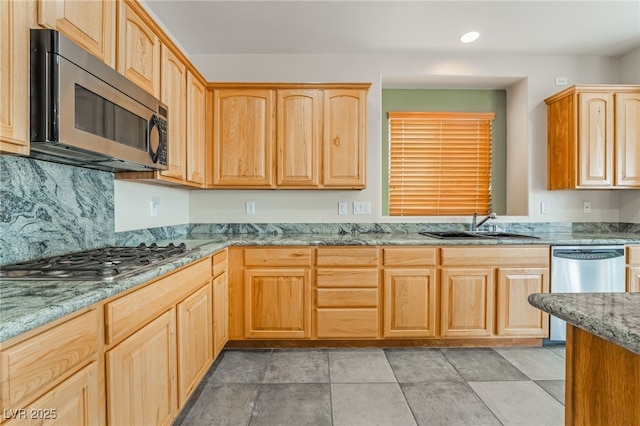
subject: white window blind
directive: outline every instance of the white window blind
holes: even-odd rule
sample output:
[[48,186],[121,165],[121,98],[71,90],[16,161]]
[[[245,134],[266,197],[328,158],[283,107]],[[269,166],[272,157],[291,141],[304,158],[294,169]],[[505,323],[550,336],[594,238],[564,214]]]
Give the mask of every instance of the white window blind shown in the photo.
[[393,216],[435,216],[481,214],[488,214],[491,209],[491,140],[493,113],[389,112],[389,132],[390,154],[389,177],[389,213]]

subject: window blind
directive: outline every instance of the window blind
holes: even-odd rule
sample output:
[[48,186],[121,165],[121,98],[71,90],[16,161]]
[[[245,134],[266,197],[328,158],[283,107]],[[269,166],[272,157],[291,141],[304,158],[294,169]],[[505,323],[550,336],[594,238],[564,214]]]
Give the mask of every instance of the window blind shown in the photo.
[[481,214],[488,214],[491,208],[491,136],[494,113],[388,112],[390,153],[389,176],[389,213],[393,216],[435,216]]

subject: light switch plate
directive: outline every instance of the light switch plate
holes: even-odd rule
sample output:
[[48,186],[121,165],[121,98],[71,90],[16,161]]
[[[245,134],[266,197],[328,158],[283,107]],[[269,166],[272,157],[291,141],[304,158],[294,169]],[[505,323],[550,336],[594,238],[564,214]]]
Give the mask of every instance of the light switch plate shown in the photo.
[[347,215],[348,202],[339,202],[338,205],[338,214],[341,215]]

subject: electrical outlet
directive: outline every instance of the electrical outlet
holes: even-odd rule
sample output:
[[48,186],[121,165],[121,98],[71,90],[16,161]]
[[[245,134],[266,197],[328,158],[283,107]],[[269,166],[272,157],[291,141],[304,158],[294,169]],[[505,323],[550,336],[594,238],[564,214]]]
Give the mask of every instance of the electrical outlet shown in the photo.
[[588,214],[592,213],[591,212],[591,202],[589,201],[584,201],[583,204],[583,213]]
[[568,84],[568,80],[567,77],[556,77],[555,80],[555,85],[558,86],[565,86]]
[[354,202],[353,205],[353,213],[354,215],[358,215],[371,214],[371,202],[367,201],[368,202]]
[[346,202],[339,202],[338,205],[338,214],[341,215],[347,215],[347,209],[348,203]]
[[158,214],[159,204],[160,201],[158,196],[153,196],[152,198],[151,196],[150,207],[150,216],[154,217],[159,215]]
[[540,206],[540,213],[543,214],[550,214],[549,203],[545,201],[541,201]]
[[245,212],[248,216],[249,215],[255,214],[255,202],[253,201],[247,201],[245,204]]

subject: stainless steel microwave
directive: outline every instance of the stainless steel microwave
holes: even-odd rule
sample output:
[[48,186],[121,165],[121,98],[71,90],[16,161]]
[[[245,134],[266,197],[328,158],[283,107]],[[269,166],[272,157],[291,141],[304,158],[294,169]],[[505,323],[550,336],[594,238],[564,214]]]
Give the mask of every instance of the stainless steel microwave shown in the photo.
[[45,160],[108,171],[143,171],[167,169],[168,143],[167,133],[168,119],[167,106],[58,32],[46,29],[31,29],[30,137],[32,157]]

